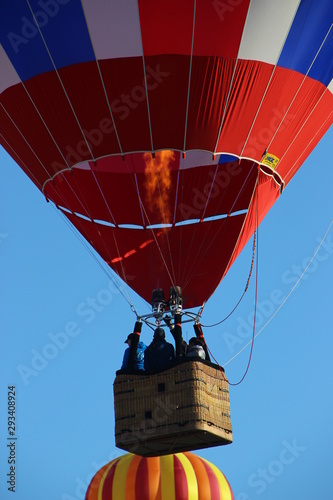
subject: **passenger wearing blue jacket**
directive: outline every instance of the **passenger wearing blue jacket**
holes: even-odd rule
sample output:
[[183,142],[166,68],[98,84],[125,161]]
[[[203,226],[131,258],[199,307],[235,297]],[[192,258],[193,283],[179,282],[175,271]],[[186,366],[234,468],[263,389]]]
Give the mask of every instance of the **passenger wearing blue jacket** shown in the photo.
[[[139,341],[137,349],[135,362],[134,366],[134,370],[144,370],[144,353],[146,349],[146,345],[141,341]],[[128,366],[131,342],[135,335],[136,334],[132,333],[131,334],[130,333],[125,341],[128,345],[128,348],[125,350],[122,364],[121,369],[126,369]]]
[[175,353],[173,345],[165,341],[165,332],[161,327],[157,327],[155,331],[152,343],[146,348],[144,355],[144,365],[145,371],[150,372],[154,372],[163,370],[167,367],[171,360],[175,358]]

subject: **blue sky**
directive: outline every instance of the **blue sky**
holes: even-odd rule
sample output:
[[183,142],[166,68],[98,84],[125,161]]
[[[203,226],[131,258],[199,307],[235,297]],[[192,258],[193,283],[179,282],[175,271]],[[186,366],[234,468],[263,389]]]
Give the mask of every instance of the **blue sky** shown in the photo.
[[[110,278],[77,238],[61,216],[6,154],[0,149],[2,180],[0,187],[1,315],[0,358],[0,498],[22,500],[81,500],[92,475],[105,463],[123,453],[115,447],[112,383],[123,356],[125,338],[134,326],[135,315]],[[332,185],[333,178],[331,146],[333,133],[331,129],[301,168],[259,228],[258,310],[257,333],[276,314],[256,339],[250,369],[243,383],[230,389],[234,443],[229,446],[196,451],[222,470],[230,482],[237,500],[311,498],[332,499],[331,471],[333,460],[332,396],[333,392],[333,330],[332,326],[333,228],[328,232],[323,244],[299,284],[277,313],[279,308],[305,268],[331,223],[333,210]],[[254,302],[254,276],[245,298],[230,319],[218,327],[204,329],[208,345],[221,365],[226,364],[226,374],[231,382],[237,382],[243,375],[249,356],[249,346],[234,357],[250,340]],[[203,323],[208,325],[226,317],[244,291],[251,260],[250,242],[203,311]],[[7,446],[7,388],[10,384],[16,386],[16,496],[7,490],[8,458],[10,450]],[[139,313],[150,312],[145,303],[131,291],[127,290]],[[141,340],[150,342],[150,332],[144,326]],[[192,337],[192,327],[184,327],[184,338]]]

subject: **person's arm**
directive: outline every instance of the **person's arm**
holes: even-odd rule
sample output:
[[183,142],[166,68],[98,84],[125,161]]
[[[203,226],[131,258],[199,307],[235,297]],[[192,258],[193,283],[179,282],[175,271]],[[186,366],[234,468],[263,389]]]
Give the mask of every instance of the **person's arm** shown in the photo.
[[174,359],[175,357],[175,350],[172,344],[170,344],[170,360]]
[[128,364],[128,361],[130,348],[129,347],[125,350],[122,363],[121,368],[122,370],[127,368]]
[[199,347],[198,351],[198,355],[201,359],[205,360],[206,358],[206,356],[204,348],[200,346],[197,347]]
[[205,354],[205,358],[207,361],[211,361],[207,346],[205,340],[203,333],[201,324],[200,323],[196,323],[193,325],[196,336],[201,341],[203,349]]
[[144,353],[146,346],[143,347],[141,343],[142,342],[139,342],[136,358],[135,369],[140,370],[144,370]]
[[142,323],[141,321],[136,321],[133,334],[134,332],[133,340],[132,338],[130,349],[128,363],[128,369],[133,370],[135,365],[136,359],[137,349],[140,338]]

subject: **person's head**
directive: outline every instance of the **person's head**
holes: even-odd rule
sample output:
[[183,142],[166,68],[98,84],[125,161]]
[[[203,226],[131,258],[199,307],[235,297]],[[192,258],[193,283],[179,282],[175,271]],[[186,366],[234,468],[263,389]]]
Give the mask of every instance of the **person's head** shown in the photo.
[[189,346],[192,347],[196,346],[197,345],[202,346],[202,342],[196,337],[192,337],[189,341]]
[[165,338],[165,332],[163,328],[159,327],[158,326],[155,330],[153,340],[158,341],[164,340]]
[[125,343],[127,343],[129,347],[131,346],[131,342],[133,339],[135,335],[134,333],[130,333],[125,341]]

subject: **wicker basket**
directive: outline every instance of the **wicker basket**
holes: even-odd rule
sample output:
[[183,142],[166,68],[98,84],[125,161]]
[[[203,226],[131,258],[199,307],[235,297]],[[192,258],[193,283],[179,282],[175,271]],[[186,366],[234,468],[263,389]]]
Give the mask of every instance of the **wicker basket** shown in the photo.
[[114,384],[115,426],[116,447],[144,456],[157,456],[172,453],[232,443],[232,428],[230,418],[230,408],[228,384],[223,372],[217,365],[213,365],[205,361],[185,359],[166,370],[155,374],[118,372]]

